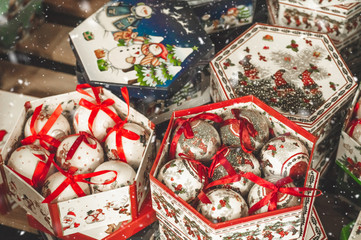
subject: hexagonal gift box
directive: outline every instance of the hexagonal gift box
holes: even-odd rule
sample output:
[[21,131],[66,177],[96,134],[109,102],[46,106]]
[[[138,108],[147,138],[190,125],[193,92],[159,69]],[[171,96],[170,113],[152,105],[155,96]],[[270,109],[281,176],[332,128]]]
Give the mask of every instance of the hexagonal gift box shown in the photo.
[[240,36],[218,53],[210,63],[212,73],[211,80],[211,95],[214,101],[219,101],[253,94],[269,105],[313,134],[319,137],[313,159],[312,167],[322,173],[329,164],[329,159],[335,152],[345,113],[344,109],[352,99],[356,88],[352,75],[335,48],[329,36],[323,34],[261,24],[255,24],[250,29]]
[[[2,178],[5,183],[10,197],[36,219],[47,231],[56,236],[64,236],[114,224],[115,226],[119,224],[136,218],[143,205],[149,190],[149,180],[148,173],[155,154],[154,133],[155,125],[150,120],[106,89],[101,89],[99,96],[94,93],[84,91],[76,91],[26,102],[23,108],[18,109],[19,113],[17,120],[14,125],[9,131],[9,136],[0,154],[0,167]],[[24,127],[27,120],[40,107],[51,113],[57,109],[58,114],[66,118],[71,122],[81,101],[91,100],[95,104],[95,98],[99,99],[98,110],[106,105],[114,108],[113,114],[123,118],[129,113],[127,121],[135,123],[144,128],[149,137],[144,142],[145,149],[142,155],[140,164],[136,171],[136,175],[133,183],[106,191],[90,194],[79,197],[79,192],[68,200],[47,202],[45,196],[41,194],[39,188],[35,189],[30,183],[35,182],[39,183],[42,178],[41,173],[47,171],[43,164],[37,164],[35,170],[38,174],[33,174],[31,179],[17,173],[12,167],[7,165],[14,151],[24,142]],[[71,171],[61,172],[66,180],[61,184],[73,182],[72,186],[79,183],[81,174],[71,175]],[[82,160],[87,159],[94,161],[95,155],[83,152],[77,158]],[[45,138],[50,135],[40,135],[31,135],[31,137]],[[34,151],[34,156],[40,158],[46,156]],[[27,165],[22,169],[31,168],[29,161],[24,161]],[[55,121],[47,121],[48,130]],[[64,188],[58,187],[55,191],[63,192]],[[51,161],[50,156],[47,162],[54,165]],[[94,143],[85,141],[89,146]],[[56,116],[51,114],[54,120]],[[87,178],[91,176],[82,175]],[[72,130],[75,131],[72,123]]]
[[127,86],[131,97],[138,98],[144,98],[151,97],[155,99],[167,99],[180,90],[195,74],[198,66],[205,66],[212,56],[214,52],[212,43],[203,29],[193,12],[186,3],[177,1],[153,1],[145,4],[141,1],[126,0],[110,2],[104,6],[74,29],[69,35],[74,52],[87,82],[96,85],[101,85],[116,93],[120,93],[120,86]]
[[[252,236],[256,239],[264,239],[268,236],[272,236],[276,239],[299,239],[300,236],[303,240],[305,225],[311,215],[312,206],[315,199],[314,197],[305,197],[295,206],[234,219],[222,222],[212,221],[208,219],[195,209],[196,204],[193,202],[187,202],[165,185],[159,178],[162,167],[167,165],[172,158],[171,153],[171,147],[175,133],[171,131],[177,128],[173,128],[180,121],[190,119],[201,114],[214,114],[221,116],[234,109],[252,109],[259,112],[264,115],[272,128],[275,136],[279,136],[285,134],[297,137],[306,147],[310,154],[309,160],[311,162],[316,140],[314,136],[291,121],[253,96],[247,96],[221,102],[173,112],[172,116],[150,173],[152,201],[153,207],[161,224],[165,224],[172,229],[175,239],[243,239]],[[319,175],[317,171],[309,168],[310,162],[308,161],[306,178],[299,181],[301,186],[313,188],[317,187]]]
[[316,3],[312,0],[304,1],[272,0],[267,0],[270,23],[275,25],[300,29],[322,33],[327,33],[339,48],[345,46],[345,41],[351,42],[360,37],[361,17],[360,19],[361,6],[361,2],[343,3],[340,5],[334,5],[324,6],[321,4]]

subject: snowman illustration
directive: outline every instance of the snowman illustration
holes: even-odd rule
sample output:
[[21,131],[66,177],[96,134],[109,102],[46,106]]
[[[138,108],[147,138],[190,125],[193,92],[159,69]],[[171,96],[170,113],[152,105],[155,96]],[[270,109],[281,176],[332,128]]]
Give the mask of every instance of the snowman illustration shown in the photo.
[[150,43],[144,44],[136,43],[129,46],[118,46],[108,51],[99,49],[94,51],[98,59],[104,60],[100,62],[98,61],[101,65],[98,64],[99,70],[104,71],[108,70],[108,68],[104,68],[104,64],[111,67],[114,70],[120,70],[126,72],[133,70],[134,65],[149,66],[160,66],[162,59],[166,62],[168,52],[165,46],[161,43]]
[[97,209],[95,210],[91,210],[87,212],[87,216],[84,219],[87,224],[90,224],[103,221],[105,220],[105,214],[102,209]]
[[76,215],[73,208],[70,208],[68,211],[67,215],[63,217],[62,223],[64,231],[68,229],[75,228],[79,227],[80,224],[76,222]]
[[236,7],[232,7],[227,10],[226,14],[223,14],[221,17],[221,22],[225,27],[226,28],[232,26],[234,26],[238,24],[238,14],[239,12],[237,8]]
[[153,11],[151,7],[143,3],[139,3],[135,6],[129,4],[121,3],[113,3],[107,6],[106,6],[97,13],[95,17],[95,21],[104,28],[104,30],[111,32],[118,31],[125,31],[130,28],[137,28],[142,19],[149,19]]

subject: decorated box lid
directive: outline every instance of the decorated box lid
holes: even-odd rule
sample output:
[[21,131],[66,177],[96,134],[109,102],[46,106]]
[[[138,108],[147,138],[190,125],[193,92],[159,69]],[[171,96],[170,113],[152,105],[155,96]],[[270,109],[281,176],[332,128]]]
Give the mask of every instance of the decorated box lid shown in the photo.
[[[336,0],[330,0],[330,1],[331,2],[329,3],[334,2],[334,4],[322,4],[324,2],[330,2],[328,1],[318,0],[295,0],[297,1],[291,0],[278,0],[280,4],[281,3],[291,5],[295,5],[302,6],[303,8],[324,12],[333,15],[341,17],[348,18],[360,12],[361,10],[361,1],[357,0],[346,0],[342,1]],[[321,2],[321,4],[316,3],[314,2]]]
[[215,1],[198,5],[193,7],[193,10],[198,17],[201,24],[205,31],[209,34],[230,29],[235,28],[249,24],[251,24],[253,20],[254,8],[254,0],[215,0]]
[[334,112],[343,105],[344,101],[353,95],[356,85],[350,72],[327,35],[323,34],[261,24],[255,24],[216,55],[210,64],[213,75],[222,87],[218,90],[227,99],[248,95],[254,95],[289,118],[312,132],[331,117]]
[[113,1],[108,3],[69,33],[75,54],[83,69],[89,83],[106,87],[113,91],[118,90],[120,85],[126,85],[132,97],[142,97],[151,95],[158,99],[169,97],[180,89],[184,84],[188,82],[187,77],[192,76],[192,70],[198,65],[205,65],[214,54],[213,45],[190,8],[185,2],[165,1],[150,1],[145,4],[138,0],[125,0],[121,1]]

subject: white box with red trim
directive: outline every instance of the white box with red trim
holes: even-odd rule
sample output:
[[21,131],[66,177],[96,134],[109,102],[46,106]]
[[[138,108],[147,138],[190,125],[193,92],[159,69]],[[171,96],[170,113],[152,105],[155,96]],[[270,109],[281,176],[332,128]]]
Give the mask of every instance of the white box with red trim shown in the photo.
[[340,132],[346,113],[345,109],[351,102],[357,86],[352,75],[327,35],[293,29],[278,27],[262,24],[255,24],[218,53],[210,63],[211,71],[211,96],[216,102],[248,95],[254,95],[311,133],[318,137],[317,147],[313,157],[312,167],[323,174],[329,164],[328,160],[334,156]]
[[[307,147],[311,161],[316,139],[314,136],[259,100],[253,96],[247,96],[189,109],[174,112],[171,119],[150,174],[152,201],[153,207],[157,214],[158,219],[162,222],[167,224],[177,236],[180,236],[185,239],[228,239],[245,239],[249,236],[257,237],[262,240],[269,234],[279,237],[284,234],[283,239],[295,239],[303,235],[303,227],[308,220],[313,205],[314,197],[309,197],[303,198],[298,205],[293,207],[275,210],[270,212],[253,215],[224,222],[218,223],[213,223],[202,215],[190,204],[183,200],[161,182],[157,178],[160,168],[169,161],[169,147],[172,140],[172,130],[177,119],[182,118],[189,118],[201,113],[211,113],[219,115],[224,114],[232,109],[253,109],[265,115],[273,131],[275,136],[287,133],[300,139]],[[304,187],[317,188],[319,173],[313,170],[307,170],[307,175],[302,186]],[[277,232],[280,228],[282,232]]]
[[361,2],[344,3],[341,5],[333,5],[325,6],[314,3],[310,0],[309,1],[275,0],[267,0],[270,24],[271,23],[275,25],[311,31],[319,33],[324,33],[328,34],[338,48],[345,46],[345,42],[350,42],[360,38],[361,20],[360,16],[361,8]]
[[[2,176],[9,189],[10,194],[12,198],[50,232],[56,236],[63,236],[111,224],[117,225],[122,222],[131,220],[136,217],[142,206],[145,198],[149,189],[149,171],[155,155],[154,132],[155,125],[144,116],[130,107],[128,121],[136,123],[142,126],[149,135],[144,153],[139,167],[137,171],[134,183],[128,186],[56,203],[43,203],[44,197],[9,168],[6,164],[11,154],[20,144],[20,140],[23,139],[23,131],[24,125],[27,119],[37,106],[43,105],[50,111],[61,105],[63,110],[62,114],[70,119],[74,112],[80,99],[86,96],[76,91],[68,93],[49,97],[31,101],[22,109],[20,109],[20,116],[16,123],[16,127],[12,130],[4,146],[0,159]],[[101,93],[103,98],[115,100],[113,106],[119,116],[125,117],[128,112],[128,108],[127,104],[118,98],[108,90],[103,89]]]

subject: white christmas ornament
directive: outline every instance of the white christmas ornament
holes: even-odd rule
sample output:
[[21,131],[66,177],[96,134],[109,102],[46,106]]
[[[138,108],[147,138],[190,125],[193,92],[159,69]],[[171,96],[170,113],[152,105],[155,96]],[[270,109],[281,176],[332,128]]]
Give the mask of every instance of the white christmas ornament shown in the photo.
[[270,140],[265,144],[261,150],[259,159],[261,164],[261,167],[265,175],[265,176],[274,175],[289,176],[295,179],[305,176],[308,168],[309,160],[309,156],[308,151],[305,145],[297,138],[293,136],[289,135],[282,135],[274,138]]
[[[92,111],[82,106],[79,106],[75,112],[73,120],[73,125],[76,133],[79,133],[80,131],[84,131],[89,133],[93,135],[101,142],[106,135],[106,130],[111,127],[115,126],[115,121],[106,113],[102,110],[99,111],[96,116],[93,123],[92,127],[92,131],[90,130],[89,125],[89,118]],[[112,111],[116,114],[116,110],[111,106],[108,106],[108,109]],[[95,100],[91,103],[95,104]]]
[[199,165],[183,159],[174,159],[164,165],[159,172],[158,179],[160,181],[177,195],[187,202],[190,202],[195,199],[203,188],[206,181],[207,174],[204,168],[200,168]]
[[[257,184],[254,184],[250,191],[248,195],[247,203],[250,208],[257,203],[267,196],[268,194],[272,192],[272,190],[261,186]],[[277,194],[277,209],[280,209],[288,207],[297,206],[300,202],[300,198],[295,196],[279,192]],[[282,176],[278,175],[272,175],[274,176],[269,176],[264,179],[269,182],[274,184],[279,180],[283,178]],[[267,204],[254,212],[254,214],[265,213],[263,212],[268,212],[268,207],[270,203],[268,202]],[[295,187],[295,186],[292,181],[291,183],[286,184],[281,187]]]
[[[47,178],[45,182],[41,192],[42,196],[46,198],[47,197],[52,193],[65,181],[67,177],[65,176],[60,172],[56,172]],[[68,185],[52,202],[60,202],[70,200],[78,197],[77,193],[75,192],[71,186],[72,185]],[[83,182],[76,182],[86,195],[90,195],[90,188],[88,184]]]
[[[36,145],[26,145],[18,148],[12,153],[8,161],[7,166],[12,169],[17,173],[22,176],[30,180],[32,186],[38,187],[41,186],[47,177],[56,172],[55,166],[51,162],[47,163],[50,154],[47,150],[40,146]],[[32,182],[33,177],[38,179],[44,174],[42,182]],[[48,167],[45,166],[48,164]]]
[[[71,133],[71,128],[69,123],[67,119],[61,114],[60,114],[52,126],[48,131],[46,134],[58,140],[62,139]],[[48,121],[51,115],[51,114],[47,113],[46,111],[42,110],[36,120],[35,119],[34,129],[36,133],[39,133]],[[32,118],[34,118],[32,114],[26,122],[24,128],[24,134],[25,138],[31,136],[32,134],[30,127]]]
[[71,135],[67,137],[62,141],[57,150],[56,157],[56,162],[62,169],[67,170],[71,167],[75,167],[78,169],[76,173],[78,174],[85,173],[90,173],[94,171],[94,169],[104,162],[104,153],[100,143],[96,139],[90,135],[85,133],[86,134],[77,134]]
[[223,222],[239,218],[248,216],[248,207],[246,202],[241,195],[229,189],[213,189],[206,194],[211,202],[207,204],[200,201],[199,206],[198,204],[197,210],[204,216],[211,221],[215,223]]
[[[117,151],[117,130],[110,133],[107,137],[105,141],[105,149],[108,159],[113,160],[120,160],[125,162],[131,165],[134,169],[138,168],[143,158],[146,147],[146,144],[149,136],[144,128],[137,124],[128,122],[123,125],[122,129],[119,130],[124,133],[120,133],[118,137],[122,138],[121,139],[122,150],[121,155],[124,154],[123,156],[119,156],[119,154]],[[126,130],[139,136],[139,140],[134,140],[127,138],[127,134]]]
[[114,172],[111,172],[92,177],[90,182],[92,182],[91,187],[93,193],[103,192],[122,187],[131,185],[134,181],[136,176],[136,172],[134,170],[129,164],[120,161],[112,160],[103,163],[96,168],[94,172],[97,172],[105,170],[109,170],[116,171],[117,175],[114,182],[107,184],[102,185],[107,181],[113,180],[115,176]]

